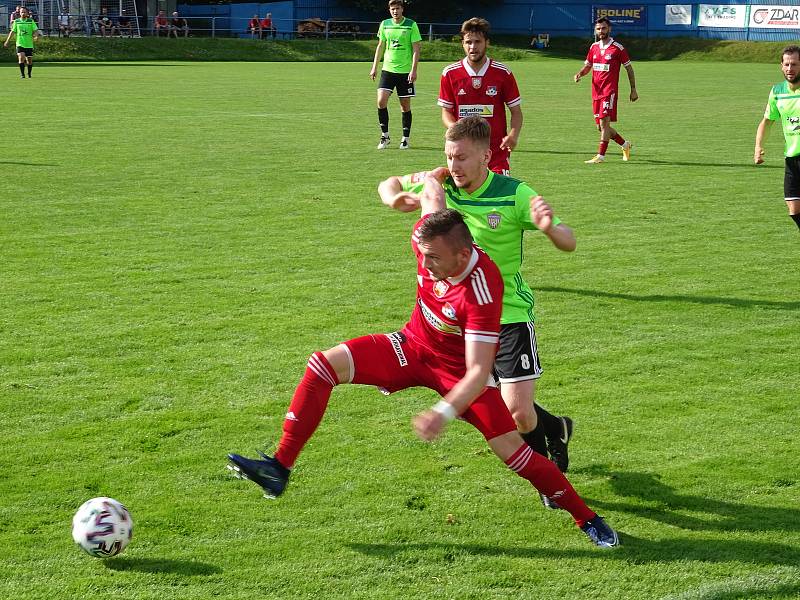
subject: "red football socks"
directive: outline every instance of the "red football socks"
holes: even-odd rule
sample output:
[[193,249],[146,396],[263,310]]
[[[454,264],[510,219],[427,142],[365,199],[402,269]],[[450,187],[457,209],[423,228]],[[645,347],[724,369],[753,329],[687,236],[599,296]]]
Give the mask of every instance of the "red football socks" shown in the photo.
[[621,146],[625,144],[625,140],[621,135],[617,133],[616,135],[612,137],[612,140]]
[[579,527],[596,515],[583,501],[568,481],[552,461],[533,451],[527,444],[523,444],[505,463],[516,473],[531,482],[538,491],[557,503],[562,508],[568,511],[574,518]]
[[598,155],[603,156],[605,156],[609,143],[608,141],[601,141],[599,144]]
[[321,352],[316,352],[310,357],[305,374],[296,389],[283,424],[283,433],[275,457],[285,468],[292,468],[300,452],[312,435],[323,418],[333,387],[339,383],[335,371]]

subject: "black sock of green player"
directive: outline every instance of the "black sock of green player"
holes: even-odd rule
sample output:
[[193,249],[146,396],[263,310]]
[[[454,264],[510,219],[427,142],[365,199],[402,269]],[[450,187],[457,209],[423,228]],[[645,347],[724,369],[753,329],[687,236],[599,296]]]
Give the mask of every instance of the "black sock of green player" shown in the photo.
[[28,76],[30,77],[31,76],[32,66],[33,66],[32,64],[28,64],[27,67]]
[[547,458],[548,458],[548,453],[544,431],[540,423],[535,429],[522,435],[523,440],[536,452]]
[[382,132],[382,136],[388,136],[389,130],[389,113],[388,108],[378,108],[378,116],[380,127]]
[[25,73],[24,68],[25,70],[25,64],[23,63],[19,63],[19,68],[22,76],[24,77]]
[[534,407],[539,425],[537,427],[542,429],[548,438],[558,438],[563,434],[561,420],[547,411],[538,404],[534,403]]
[[402,113],[402,125],[403,137],[409,138],[410,133],[412,122],[412,115],[411,111]]
[[791,215],[790,216],[794,221],[797,225],[799,229],[800,227],[800,213]]

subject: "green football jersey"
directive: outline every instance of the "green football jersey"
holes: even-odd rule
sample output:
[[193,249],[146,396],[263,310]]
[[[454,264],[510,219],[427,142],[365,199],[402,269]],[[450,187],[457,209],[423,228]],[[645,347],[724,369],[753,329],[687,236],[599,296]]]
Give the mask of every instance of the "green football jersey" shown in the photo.
[[773,86],[770,92],[764,118],[774,121],[780,120],[785,140],[785,149],[784,153],[786,157],[792,157],[800,155],[800,88],[793,91],[788,87],[788,82],[784,81]]
[[34,48],[33,37],[33,32],[39,30],[34,20],[30,18],[25,19],[19,18],[14,21],[12,26],[12,30],[15,34],[16,38],[16,46],[24,48]]
[[[457,210],[461,213],[475,241],[492,259],[501,271],[504,283],[503,310],[501,320],[502,324],[534,321],[534,298],[532,290],[524,280],[520,271],[523,258],[523,231],[537,229],[531,220],[530,209],[530,197],[538,195],[530,186],[516,179],[490,172],[485,183],[471,194],[456,187],[452,179],[448,178],[444,184],[447,206]],[[402,177],[403,190],[418,193],[423,189],[425,172]],[[557,226],[561,221],[555,216],[552,223]]]
[[418,26],[412,19],[404,18],[402,22],[398,24],[391,19],[387,19],[381,22],[377,36],[385,45],[382,70],[394,73],[409,73],[412,67],[413,51],[412,44],[422,40]]

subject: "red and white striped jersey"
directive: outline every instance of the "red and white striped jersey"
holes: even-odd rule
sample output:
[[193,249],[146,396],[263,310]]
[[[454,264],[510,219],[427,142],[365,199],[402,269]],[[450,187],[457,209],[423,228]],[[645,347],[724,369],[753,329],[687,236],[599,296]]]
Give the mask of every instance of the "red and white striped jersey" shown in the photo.
[[435,280],[427,269],[422,266],[423,258],[418,246],[417,232],[427,216],[416,223],[412,236],[412,245],[418,264],[418,283],[416,304],[409,321],[403,329],[404,333],[454,368],[463,370],[465,363],[465,341],[473,341],[498,344],[503,297],[503,281],[498,266],[478,247],[474,245],[468,265],[460,275],[442,280]]
[[618,94],[620,68],[629,65],[631,61],[627,51],[621,44],[609,38],[607,45],[602,47],[600,41],[593,43],[588,52],[585,64],[592,66],[592,99],[598,99]]

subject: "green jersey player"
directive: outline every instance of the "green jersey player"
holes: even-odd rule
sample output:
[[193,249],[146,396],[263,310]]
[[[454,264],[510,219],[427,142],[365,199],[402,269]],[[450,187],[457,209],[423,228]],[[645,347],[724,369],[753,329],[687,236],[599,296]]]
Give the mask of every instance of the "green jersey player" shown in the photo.
[[[553,459],[563,472],[568,468],[567,444],[572,432],[572,421],[567,417],[555,417],[534,403],[535,383],[542,371],[538,357],[534,325],[534,301],[532,291],[519,273],[523,259],[522,240],[525,230],[539,230],[547,236],[556,248],[570,253],[576,247],[574,233],[554,215],[550,206],[528,185],[516,179],[491,172],[487,167],[492,154],[489,148],[490,126],[483,118],[475,116],[461,119],[447,129],[445,151],[448,167],[433,171],[442,182],[448,207],[461,212],[477,244],[486,251],[499,267],[504,280],[502,327],[495,367],[501,386],[502,395],[524,438],[534,450]],[[424,173],[400,177],[391,177],[380,184],[379,193],[384,204],[401,211],[417,210],[424,180]]]
[[781,66],[785,81],[773,86],[770,92],[764,116],[758,127],[756,135],[754,157],[755,164],[763,163],[764,150],[763,146],[774,122],[780,120],[785,140],[785,152],[784,197],[790,216],[800,229],[800,46],[791,45],[784,48],[781,55]]
[[402,138],[399,149],[408,149],[412,121],[411,98],[415,96],[415,84],[420,53],[421,36],[417,23],[403,16],[404,4],[403,0],[390,0],[388,4],[391,17],[380,24],[378,33],[379,43],[376,49],[370,74],[371,80],[375,80],[381,54],[384,50],[382,70],[377,92],[378,119],[381,130],[381,138],[377,147],[379,150],[386,149],[390,144],[388,99],[396,88],[402,112]]
[[6,48],[13,34],[16,36],[16,51],[18,58],[20,73],[21,78],[25,79],[25,67],[27,63],[27,69],[28,77],[31,77],[33,59],[34,39],[38,39],[41,35],[36,23],[31,17],[30,11],[25,7],[20,7],[20,17],[14,20],[4,44]]

